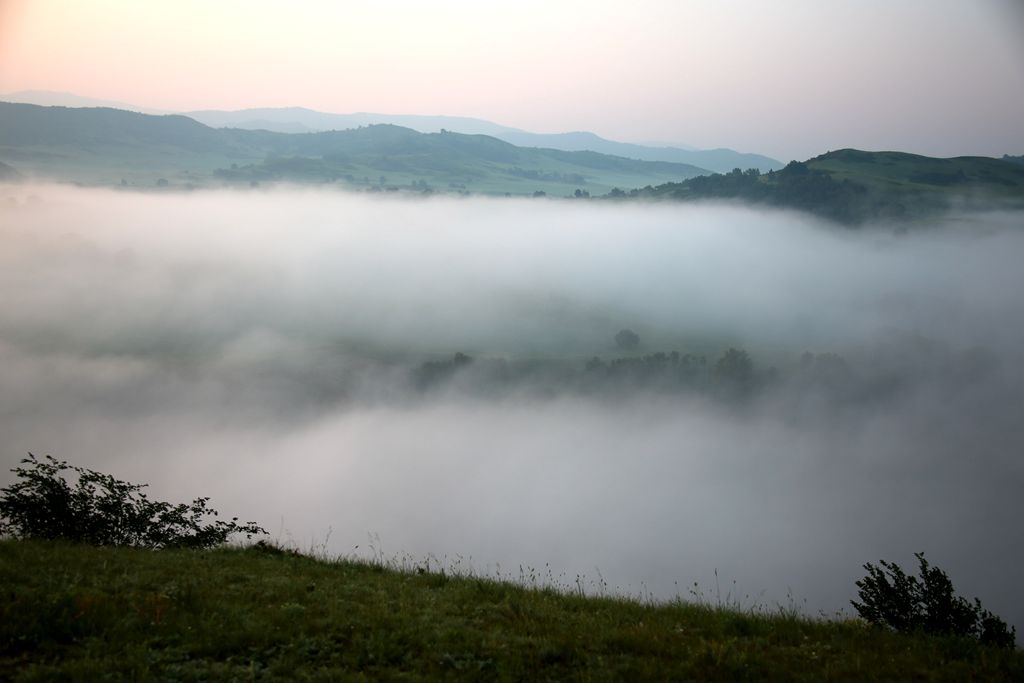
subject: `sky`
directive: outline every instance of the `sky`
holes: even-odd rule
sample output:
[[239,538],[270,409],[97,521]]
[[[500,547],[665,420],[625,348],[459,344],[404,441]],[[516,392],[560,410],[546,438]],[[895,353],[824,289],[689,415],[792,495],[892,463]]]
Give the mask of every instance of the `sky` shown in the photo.
[[873,0],[828,3],[810,0],[699,2],[652,0],[629,4],[599,0],[563,1],[394,0],[386,3],[303,0],[179,0],[175,2],[23,0],[0,0],[0,94],[32,89],[61,91],[164,110],[231,109],[265,106],[303,106],[324,111],[473,116],[536,132],[592,131],[611,139],[636,142],[658,141],[765,153],[782,160],[802,159],[837,148],[894,149],[937,156],[1024,154],[1024,4],[1016,0]]

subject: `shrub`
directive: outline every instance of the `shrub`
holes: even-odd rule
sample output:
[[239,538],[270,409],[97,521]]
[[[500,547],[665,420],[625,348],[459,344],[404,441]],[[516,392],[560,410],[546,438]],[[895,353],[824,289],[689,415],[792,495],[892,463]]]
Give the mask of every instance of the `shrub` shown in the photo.
[[1010,648],[1015,647],[1015,628],[1008,628],[1004,621],[983,608],[977,598],[971,603],[954,593],[952,583],[944,571],[929,564],[922,553],[915,553],[919,563],[920,578],[909,576],[896,563],[880,561],[880,567],[869,563],[863,565],[869,574],[857,582],[859,602],[851,601],[860,616],[870,623],[887,627],[900,632],[922,631],[930,634],[963,636],[978,639],[981,643]]
[[[43,462],[30,455],[12,470],[20,480],[0,490],[0,533],[20,538],[62,539],[96,545],[131,546],[149,548],[208,548],[225,543],[232,534],[244,533],[247,538],[267,532],[253,522],[238,524],[237,517],[228,522],[221,520],[205,523],[206,518],[218,516],[218,512],[207,507],[208,498],[197,498],[190,504],[174,504],[149,500],[142,490],[146,485],[131,484],[92,470],[71,466],[50,456]],[[77,481],[72,485],[63,475],[69,471],[77,473]]]

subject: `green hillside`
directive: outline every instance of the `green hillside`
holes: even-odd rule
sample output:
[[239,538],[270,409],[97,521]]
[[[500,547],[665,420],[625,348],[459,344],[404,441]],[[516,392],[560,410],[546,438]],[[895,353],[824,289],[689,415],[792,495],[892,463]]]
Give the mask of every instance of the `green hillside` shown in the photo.
[[716,174],[686,164],[663,161],[641,161],[594,152],[518,147],[490,136],[443,132],[426,134],[398,126],[383,124],[339,131],[297,133],[211,128],[182,115],[155,116],[107,108],[72,108],[0,103],[0,170],[6,178],[37,177],[84,184],[172,188],[247,186],[280,182],[327,185],[372,192],[393,192],[636,197],[739,200],[807,211],[850,226],[870,220],[904,220],[924,217],[952,205],[979,207],[1024,205],[1024,165],[1011,158],[962,157],[941,159],[897,152],[835,151],[764,174],[754,169]]
[[805,619],[785,610],[748,610],[682,602],[660,606],[600,595],[600,584],[541,576],[525,567],[515,583],[444,571],[436,563],[390,567],[378,561],[321,561],[270,546],[207,551],[134,549],[72,545],[60,542],[5,540],[0,545],[0,679],[15,681],[92,680],[464,680],[937,681],[1024,681],[1024,654],[1019,650],[989,648],[969,639],[895,634],[854,620],[830,621]]
[[1024,168],[1003,159],[976,157],[935,158],[899,152],[869,152],[851,149],[844,149],[815,157],[807,162],[808,168],[829,173],[836,181],[849,180],[878,191],[938,193],[979,191],[994,196],[1021,197],[1024,193]]
[[679,182],[625,192],[612,192],[615,197],[633,196],[690,200],[738,200],[806,211],[844,224],[855,225],[871,220],[903,220],[925,218],[941,210],[956,206],[973,208],[1024,207],[1024,166],[1008,160],[982,157],[961,157],[942,159],[897,152],[873,152],[845,149],[818,156],[805,162],[792,162],[781,170],[763,174],[754,169],[692,178]]
[[374,191],[402,190],[454,192],[569,195],[578,190],[600,195],[617,186],[633,186],[682,180],[708,171],[685,164],[641,161],[595,153],[517,147],[489,136],[451,133],[424,134],[394,125],[379,125],[341,131],[291,134],[252,130],[210,128],[184,116],[154,116],[107,108],[70,108],[0,103],[0,161],[16,167],[25,174],[88,184],[155,186],[216,186],[265,182],[327,183]]

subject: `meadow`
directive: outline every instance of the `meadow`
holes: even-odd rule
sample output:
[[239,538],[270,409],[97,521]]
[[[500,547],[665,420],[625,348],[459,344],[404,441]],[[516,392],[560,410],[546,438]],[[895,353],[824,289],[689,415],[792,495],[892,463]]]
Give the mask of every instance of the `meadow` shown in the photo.
[[0,541],[0,576],[5,587],[0,606],[0,677],[14,681],[85,680],[185,681],[196,680],[519,680],[523,679],[769,681],[1009,681],[1024,676],[1024,653],[988,648],[963,639],[889,633],[854,620],[822,621],[787,611],[741,609],[718,597],[654,605],[644,600],[591,594],[594,587],[548,584],[523,569],[518,582],[477,576],[437,565],[309,557],[269,545],[201,551],[100,548],[54,542]]

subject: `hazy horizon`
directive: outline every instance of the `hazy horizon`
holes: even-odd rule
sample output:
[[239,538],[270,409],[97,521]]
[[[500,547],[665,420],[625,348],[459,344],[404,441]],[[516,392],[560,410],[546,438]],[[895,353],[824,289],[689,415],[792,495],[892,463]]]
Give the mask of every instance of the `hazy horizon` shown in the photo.
[[63,91],[150,108],[176,111],[301,106],[322,111],[467,116],[539,133],[587,130],[611,140],[642,143],[654,139],[706,149],[722,147],[764,154],[787,162],[842,148],[903,151],[939,156],[1024,154],[1024,46],[1024,9],[1010,0],[971,2],[907,0],[836,5],[805,1],[782,4],[651,2],[626,11],[614,3],[484,5],[456,0],[426,5],[410,2],[379,8],[310,1],[297,4],[184,2],[159,7],[111,0],[83,4],[5,0],[0,6],[0,93],[31,89]]

